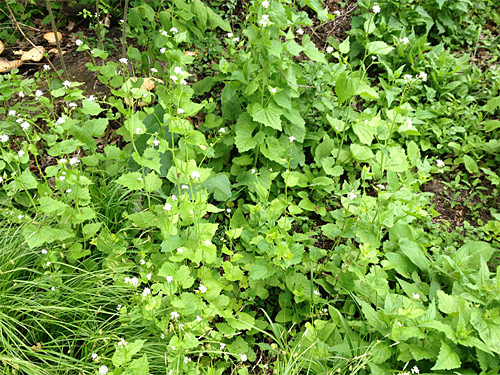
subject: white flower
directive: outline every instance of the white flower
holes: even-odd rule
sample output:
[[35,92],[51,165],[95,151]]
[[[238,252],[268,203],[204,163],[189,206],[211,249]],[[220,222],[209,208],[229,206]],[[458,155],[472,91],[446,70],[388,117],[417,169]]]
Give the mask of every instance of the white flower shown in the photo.
[[145,297],[150,294],[151,294],[151,292],[150,288],[147,287],[143,290],[142,295],[144,297]]
[[3,143],[7,142],[9,140],[9,136],[5,134],[2,134],[0,137],[0,141]]
[[72,189],[68,189],[64,192],[69,193],[73,192],[72,191]]
[[45,255],[46,254],[49,252],[45,249],[43,249],[42,248],[41,253]]
[[444,161],[443,161],[439,159],[437,159],[436,162],[436,166],[439,168],[443,168],[445,165]]
[[412,80],[413,76],[412,78],[412,75],[408,74],[405,74],[403,77],[404,81],[407,82],[411,80]]
[[66,180],[65,179],[65,176],[59,176],[59,180],[62,181]]
[[201,285],[200,284],[199,289],[201,293],[205,293],[207,291],[207,287],[203,285]]
[[58,163],[60,164],[64,164],[68,161],[67,160],[66,158],[62,158],[58,160]]
[[270,93],[275,94],[277,93],[277,89],[275,88],[269,88]]
[[71,166],[75,166],[75,165],[79,164],[80,161],[79,160],[77,157],[73,157],[69,159],[69,163]]
[[201,317],[197,315],[196,317],[196,321],[199,322],[203,321],[202,320],[202,318]]
[[204,241],[204,244],[207,246],[211,246],[212,244],[212,242],[211,241],[207,239],[207,240]]
[[163,207],[163,210],[170,211],[172,209],[172,205],[171,204],[167,202]]
[[256,169],[251,169],[251,173],[254,174],[256,173]]
[[97,353],[92,353],[91,355],[91,359],[95,361],[99,358],[98,357]]
[[77,104],[73,102],[72,102],[67,105],[71,108],[77,107]]
[[166,30],[161,30],[161,35],[166,36],[168,36],[168,34]]
[[174,69],[174,73],[176,74],[180,74],[179,75],[184,73],[181,67],[175,67]]
[[27,121],[23,121],[25,122],[22,122],[20,126],[21,126],[22,129],[26,131],[30,126],[30,125]]
[[178,33],[178,29],[176,27],[172,27],[170,30],[170,32],[176,34],[174,33]]
[[420,72],[418,76],[418,78],[423,79],[421,80],[425,82],[426,80],[427,82],[427,73],[423,72]]
[[121,304],[118,304],[116,308],[118,312],[119,310],[120,312],[120,310],[122,306]]
[[167,278],[166,279],[167,283],[171,283],[173,280],[173,276],[169,275],[165,277]]
[[157,69],[153,67],[153,68],[150,69],[151,72],[156,73],[159,71]]
[[341,14],[340,10],[336,10],[333,12],[336,16],[340,16]]
[[269,17],[269,15],[265,14],[263,14],[260,21],[258,23],[262,25],[263,28],[267,27],[270,22]]
[[184,114],[185,112],[183,108],[178,108],[177,111],[178,114]]
[[79,46],[83,44],[83,43],[84,42],[79,39],[78,38],[75,42],[76,45]]
[[176,252],[177,250],[177,253],[182,254],[183,253],[183,249],[181,248],[177,248]]
[[289,141],[291,142],[293,142],[297,139],[293,136],[289,136]]
[[412,129],[413,127],[413,122],[411,118],[407,118],[407,120],[406,120],[404,125],[409,129]]
[[191,358],[187,357],[184,357],[183,363],[184,362],[186,364],[190,362],[191,362]]
[[140,259],[139,263],[142,265],[144,265],[146,263],[145,259]]
[[25,155],[25,152],[22,150],[18,151],[19,158],[20,157],[21,157]]
[[71,82],[68,80],[66,80],[63,82],[63,86],[67,88],[71,87]]
[[[23,214],[22,214],[20,214],[17,216],[20,221],[24,216]],[[48,265],[50,265],[50,262],[48,262]]]
[[176,195],[172,195],[171,198],[172,201],[176,201],[177,199]]
[[176,319],[180,317],[180,316],[176,311],[172,311],[170,314],[170,318],[172,319]]
[[372,11],[376,14],[380,13],[381,9],[379,5],[378,6],[377,4],[373,6]]
[[51,69],[49,65],[48,64],[44,64],[43,67],[44,71],[45,69],[46,71]]
[[136,277],[132,277],[130,280],[130,282],[133,286],[137,286],[139,282],[138,278]]
[[127,58],[121,58],[120,57],[119,62],[123,64],[127,64],[128,62]]
[[90,103],[91,102],[95,101],[95,99],[94,95],[90,95],[87,99]]
[[420,300],[420,295],[417,293],[413,293],[412,295],[412,299],[413,298],[417,300]]
[[403,45],[407,45],[409,42],[409,41],[408,37],[402,37],[404,38],[400,38],[399,40]]
[[219,131],[219,133],[223,133],[222,134],[226,133],[226,132],[225,128],[220,128]]
[[313,294],[319,296],[320,295],[319,291],[315,290],[314,289]]
[[165,337],[166,336],[162,333],[160,336],[161,339],[164,339]]
[[348,193],[348,197],[352,200],[353,200],[358,196],[356,195],[354,190],[352,190],[352,191]]
[[420,371],[418,367],[416,366],[415,366],[411,369],[411,373],[416,374],[420,374]]
[[230,32],[226,34],[227,38],[233,38],[233,33]]
[[226,344],[224,343],[220,343],[220,350],[223,351],[226,346]]
[[400,328],[401,327],[403,326],[401,322],[398,321],[397,324]]
[[240,360],[243,362],[247,361],[248,358],[246,354],[240,354]]
[[328,46],[326,49],[326,52],[329,54],[333,52],[334,50],[332,46]]
[[116,344],[122,348],[127,345],[128,345],[128,341],[127,343],[123,337],[121,337],[119,342]]
[[95,50],[93,49],[89,51],[91,52],[89,53],[94,54],[95,52]]
[[59,124],[60,125],[64,124],[65,120],[63,119],[65,118],[59,117],[56,122],[56,124]]
[[178,80],[178,77],[174,75],[170,75],[170,79],[175,82]]
[[23,91],[21,91],[18,93],[19,97],[24,97],[25,95]]
[[196,182],[200,177],[200,173],[197,171],[193,171],[191,175],[192,179],[194,179]]
[[189,186],[184,184],[181,186],[181,189],[186,190],[190,189],[189,188]]
[[147,279],[150,280],[151,280],[152,276],[151,272],[150,274],[149,272],[146,276]]
[[301,28],[300,28],[296,30],[296,33],[299,35],[303,35],[304,33],[303,29]]
[[9,110],[8,114],[10,115],[8,116],[15,116],[16,114],[16,110]]
[[165,49],[164,47],[160,49],[160,53],[163,54],[166,52],[166,47]]
[[[53,286],[50,288],[51,291],[55,291],[56,288]],[[48,263],[50,263],[49,261]]]
[[263,0],[261,4],[262,6],[262,7],[267,9],[268,8],[270,4],[269,1],[265,0],[264,1]]
[[143,132],[142,128],[138,128],[140,127],[136,128],[136,134],[139,135],[143,133]]
[[4,181],[3,177],[0,176],[0,183],[2,183]]
[[231,40],[233,40],[233,42],[237,42],[241,39],[239,37],[235,37]]

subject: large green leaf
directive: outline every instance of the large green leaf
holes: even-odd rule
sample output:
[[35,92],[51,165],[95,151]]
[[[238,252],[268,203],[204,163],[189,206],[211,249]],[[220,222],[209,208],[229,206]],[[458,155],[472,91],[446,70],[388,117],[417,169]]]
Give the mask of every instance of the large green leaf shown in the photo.
[[444,341],[441,341],[441,348],[437,360],[435,364],[430,370],[449,370],[461,367],[460,357],[453,351],[451,347],[447,345]]
[[202,186],[206,188],[210,192],[214,193],[214,198],[219,201],[226,201],[231,199],[232,195],[231,188],[231,184],[229,178],[223,174],[218,175],[210,178],[203,182]]
[[401,250],[410,260],[414,264],[419,268],[424,271],[428,271],[430,262],[426,257],[424,252],[419,244],[406,238],[400,238],[399,243]]
[[375,42],[370,42],[367,44],[367,48],[368,54],[373,55],[385,55],[391,52],[394,48],[394,47],[387,45],[385,42],[381,41],[373,41]]
[[143,182],[142,174],[138,172],[132,172],[123,175],[115,181],[117,183],[126,187],[131,190],[139,190],[143,188],[144,188],[144,180]]
[[335,92],[338,98],[339,106],[343,103],[348,99],[355,95],[358,89],[359,85],[359,81],[350,77],[347,72],[342,72],[337,78],[335,85]]
[[280,131],[282,130],[280,117],[283,111],[273,103],[264,108],[260,103],[254,103],[248,107],[248,112],[252,117],[253,120],[267,126]]

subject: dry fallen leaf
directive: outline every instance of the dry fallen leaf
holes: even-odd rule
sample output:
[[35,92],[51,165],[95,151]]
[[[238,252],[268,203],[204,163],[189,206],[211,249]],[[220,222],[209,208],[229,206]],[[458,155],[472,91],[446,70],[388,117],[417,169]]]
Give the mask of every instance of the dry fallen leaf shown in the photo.
[[23,65],[24,61],[20,60],[9,61],[4,59],[0,59],[0,73],[3,73],[9,71],[22,65]]
[[[54,45],[56,45],[56,42],[55,33],[51,32],[47,33],[42,37],[47,40],[49,44]],[[59,41],[63,40],[62,39],[62,34],[59,32],[57,32],[57,36]]]
[[197,53],[193,51],[185,51],[185,55],[187,56],[196,57],[197,55]]
[[[164,83],[164,81],[158,78],[152,77],[147,77],[145,78],[141,78],[143,79],[143,83],[142,83],[140,88],[147,91],[151,91],[156,85],[156,82],[160,83]],[[146,105],[148,104],[143,101],[139,101],[138,103],[137,101],[137,106],[141,107]],[[140,77],[132,77],[130,78],[132,82],[137,82],[139,78]],[[127,105],[130,105],[130,101],[126,97],[124,100]]]
[[3,53],[4,49],[5,51],[5,46],[3,42],[0,40],[0,54]]
[[41,46],[38,46],[31,49],[27,52],[25,53],[21,56],[21,60],[26,61],[40,61],[43,57],[45,52],[45,48]]
[[16,51],[12,51],[12,54],[17,55],[22,55],[26,53],[26,51],[22,50],[18,50]]

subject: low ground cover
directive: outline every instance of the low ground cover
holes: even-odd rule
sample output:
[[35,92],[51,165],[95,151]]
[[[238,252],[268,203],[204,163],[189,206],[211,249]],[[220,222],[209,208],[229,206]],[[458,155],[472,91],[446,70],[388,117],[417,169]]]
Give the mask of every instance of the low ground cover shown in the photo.
[[[499,170],[500,129],[499,6],[491,1],[286,1],[148,1],[46,2],[42,5],[6,0],[2,20],[13,28],[0,31],[6,62],[19,62],[0,76],[0,231],[0,365],[4,374],[102,374],[114,375],[181,374],[496,374],[500,371]],[[43,33],[60,30],[56,48]],[[41,52],[39,62],[23,53]]]

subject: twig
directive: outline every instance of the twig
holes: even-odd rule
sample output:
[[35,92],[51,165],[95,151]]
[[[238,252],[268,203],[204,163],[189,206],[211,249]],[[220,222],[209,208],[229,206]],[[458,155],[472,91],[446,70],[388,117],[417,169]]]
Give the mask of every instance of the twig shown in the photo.
[[67,80],[68,78],[68,73],[66,68],[60,43],[58,35],[57,27],[55,21],[50,3],[50,0],[46,0],[47,8],[49,13],[50,21],[51,19],[51,24],[55,39],[61,65],[63,69],[63,70]]
[[[23,36],[34,48],[38,47],[28,38],[19,25],[7,1],[8,0],[5,0],[5,3],[9,11],[12,21]],[[49,64],[53,69],[61,81],[64,79],[60,76],[52,62],[46,56],[47,61]]]
[[279,68],[278,69],[283,76],[289,84],[290,84],[297,87],[307,88],[311,88],[316,89],[316,87],[314,86],[304,85],[296,84],[292,82],[288,79],[283,71]]

